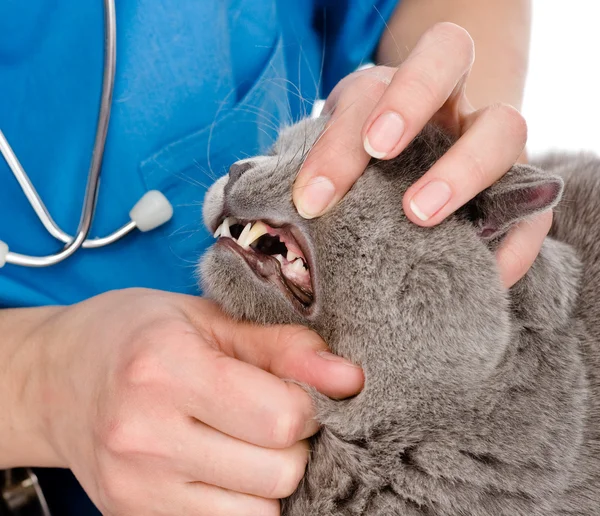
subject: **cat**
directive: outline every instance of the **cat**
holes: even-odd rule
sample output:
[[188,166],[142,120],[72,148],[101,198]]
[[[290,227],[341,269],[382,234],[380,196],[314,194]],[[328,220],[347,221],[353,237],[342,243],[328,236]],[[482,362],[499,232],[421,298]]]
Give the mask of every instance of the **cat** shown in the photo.
[[[309,389],[322,429],[311,441],[312,452],[304,478],[294,494],[282,502],[284,516],[460,516],[600,515],[600,160],[593,156],[546,156],[535,166],[519,165],[437,227],[423,228],[408,221],[401,206],[402,194],[448,150],[454,139],[430,123],[399,157],[388,161],[372,160],[362,177],[336,207],[321,217],[307,221],[299,216],[292,203],[292,185],[305,156],[325,127],[326,118],[306,119],[284,130],[268,155],[239,161],[206,192],[204,222],[219,238],[201,259],[199,271],[204,292],[234,318],[263,324],[299,322],[319,332],[333,351],[365,369],[364,391],[349,400],[331,400]],[[502,286],[494,252],[512,225],[557,205],[552,230],[529,273],[508,291]]]

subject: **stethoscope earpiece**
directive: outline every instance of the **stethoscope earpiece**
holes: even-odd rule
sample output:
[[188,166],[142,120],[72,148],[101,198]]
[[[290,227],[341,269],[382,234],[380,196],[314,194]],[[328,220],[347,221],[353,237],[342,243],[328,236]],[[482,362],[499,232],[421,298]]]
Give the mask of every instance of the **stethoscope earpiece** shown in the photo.
[[142,198],[138,201],[129,213],[131,219],[139,230],[144,232],[150,231],[162,225],[170,220],[173,214],[173,207],[166,197],[159,190],[151,190],[144,194]]

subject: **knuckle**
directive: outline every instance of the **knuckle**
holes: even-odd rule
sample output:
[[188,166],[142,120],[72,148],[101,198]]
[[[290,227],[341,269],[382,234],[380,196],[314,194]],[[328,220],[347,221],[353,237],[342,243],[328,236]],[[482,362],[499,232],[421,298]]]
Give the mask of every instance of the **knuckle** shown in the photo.
[[124,366],[122,376],[124,382],[127,388],[134,389],[144,387],[169,386],[169,377],[161,360],[159,355],[151,348],[138,353]]
[[349,99],[352,101],[360,97],[364,97],[373,102],[377,102],[383,95],[389,83],[385,75],[374,70],[373,72],[363,74],[356,79],[349,91],[354,99]]
[[164,317],[158,316],[152,318],[141,327],[138,330],[134,337],[151,344],[162,344],[168,340],[173,340],[173,336],[181,333],[184,329],[180,320],[165,316]]
[[474,40],[466,29],[454,23],[445,21],[436,23],[429,31],[431,36],[448,43],[452,45],[453,54],[456,56],[456,54],[464,58],[470,63],[473,63],[475,52]]
[[135,350],[121,367],[120,374],[125,386],[129,388],[146,387],[171,387],[175,379],[164,359],[167,350],[171,359],[178,358],[183,352],[187,357],[189,353],[189,339],[185,338],[186,328],[183,328],[179,321],[157,319],[138,329],[130,339],[131,347]]
[[282,461],[279,468],[275,468],[277,471],[276,479],[268,494],[268,498],[278,499],[287,497],[294,493],[305,472],[307,461],[307,455],[305,447],[294,451]]
[[[218,393],[226,393],[230,392],[231,385],[235,383],[236,377],[236,372],[235,368],[232,368],[232,362],[225,356],[217,354],[211,362],[210,367],[215,380],[207,388],[211,395],[218,395]],[[185,390],[188,390],[198,396],[200,392],[193,386],[191,386]]]
[[376,66],[371,68],[360,70],[349,74],[338,82],[328,97],[326,103],[326,112],[332,113],[338,105],[342,103],[347,99],[354,101],[363,93],[367,94],[374,99],[378,99],[382,95],[385,88],[391,81],[391,78],[397,69],[385,66]]
[[514,107],[508,104],[501,103],[490,106],[490,111],[498,120],[502,127],[505,127],[512,136],[521,143],[526,143],[528,132],[527,122],[521,113]]
[[367,89],[374,88],[381,88],[384,90],[387,82],[388,82],[385,78],[377,69],[373,69],[359,76],[354,83],[355,88],[360,91]]
[[108,461],[124,459],[128,460],[133,457],[151,456],[155,458],[167,458],[170,454],[169,445],[159,438],[156,432],[156,428],[149,419],[145,417],[144,413],[130,408],[132,404],[128,403],[110,417],[98,422],[93,431],[94,442],[99,452]]
[[403,86],[406,92],[405,96],[406,98],[405,103],[408,108],[412,106],[419,111],[424,105],[429,106],[438,106],[444,103],[446,99],[439,87],[439,83],[436,78],[432,75],[432,71],[424,68],[422,68],[413,73],[407,74],[403,81]]
[[468,31],[461,26],[455,23],[447,21],[443,21],[434,24],[431,28],[429,32],[438,38],[442,38],[445,40],[450,40],[459,44],[473,46],[473,40]]
[[291,347],[297,346],[316,345],[320,347],[324,344],[319,336],[315,332],[304,326],[292,325],[279,326],[279,328],[276,336],[277,342],[281,345],[278,347],[285,349]]
[[130,509],[131,497],[131,491],[125,487],[127,483],[118,475],[105,473],[96,479],[99,498],[103,507],[108,509],[112,515],[127,514],[131,514]]
[[303,168],[318,171],[318,174],[328,177],[341,191],[346,183],[351,182],[354,174],[332,174],[332,170],[339,170],[341,160],[350,164],[362,161],[362,147],[354,145],[348,145],[347,140],[347,128],[357,124],[356,119],[351,118],[354,115],[343,109],[332,121],[330,127],[333,129],[324,134],[323,138],[318,141],[309,154],[306,160]]
[[271,440],[275,448],[287,448],[293,445],[300,439],[304,427],[304,423],[301,413],[289,409],[282,411],[275,416],[271,426]]
[[139,451],[140,445],[140,441],[138,433],[134,427],[130,420],[120,421],[117,420],[105,426],[99,433],[99,440],[104,449],[114,456],[127,456]]
[[365,87],[371,87],[378,90],[379,92],[383,93],[388,85],[392,82],[393,77],[398,69],[396,68],[387,67],[381,66],[375,66],[377,67],[370,68],[364,71],[364,79]]

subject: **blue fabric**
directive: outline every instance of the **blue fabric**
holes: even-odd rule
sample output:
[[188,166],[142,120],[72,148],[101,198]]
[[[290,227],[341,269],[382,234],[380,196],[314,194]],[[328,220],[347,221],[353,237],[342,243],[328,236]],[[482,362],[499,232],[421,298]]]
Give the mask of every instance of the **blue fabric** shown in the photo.
[[[397,0],[178,0],[121,0],[117,1],[118,63],[112,115],[103,168],[98,206],[91,236],[102,236],[123,223],[132,205],[149,189],[160,189],[175,207],[173,221],[152,233],[132,235],[105,249],[79,252],[64,263],[45,269],[28,269],[8,265],[0,271],[0,307],[70,304],[111,289],[139,286],[199,294],[194,274],[195,262],[212,239],[201,224],[201,201],[208,185],[237,159],[265,150],[272,142],[278,127],[307,113],[316,97],[326,95],[338,80],[369,59]],[[0,8],[0,126],[58,224],[71,233],[77,226],[94,137],[102,78],[103,38],[102,1],[68,2],[57,0],[2,0]],[[6,241],[16,253],[50,254],[59,247],[38,222],[4,161],[0,158],[0,240]]]

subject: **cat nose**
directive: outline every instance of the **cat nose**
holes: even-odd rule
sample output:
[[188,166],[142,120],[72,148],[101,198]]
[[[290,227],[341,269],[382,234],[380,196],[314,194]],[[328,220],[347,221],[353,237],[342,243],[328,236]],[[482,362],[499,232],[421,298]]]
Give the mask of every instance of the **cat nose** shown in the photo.
[[230,185],[234,183],[247,171],[253,167],[252,162],[247,161],[243,162],[237,162],[231,165],[229,169],[229,179]]

